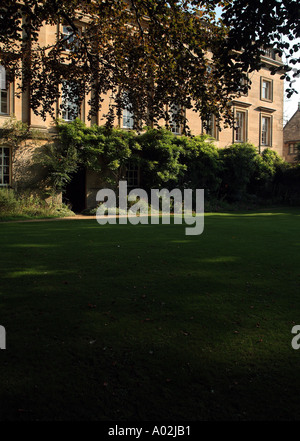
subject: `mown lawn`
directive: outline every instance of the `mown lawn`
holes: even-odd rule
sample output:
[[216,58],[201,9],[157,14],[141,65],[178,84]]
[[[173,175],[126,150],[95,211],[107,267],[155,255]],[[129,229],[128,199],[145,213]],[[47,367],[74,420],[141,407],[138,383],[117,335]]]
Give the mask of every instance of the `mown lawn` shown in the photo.
[[300,352],[291,347],[291,328],[300,322],[300,267],[299,263],[300,239],[299,229],[300,209],[280,209],[236,214],[230,213],[206,214],[204,234],[197,236],[184,236],[184,225],[100,225],[94,220],[74,220],[0,224],[1,253],[0,324],[6,327],[7,349],[0,351],[0,419],[6,420],[190,421],[211,420],[300,420]]

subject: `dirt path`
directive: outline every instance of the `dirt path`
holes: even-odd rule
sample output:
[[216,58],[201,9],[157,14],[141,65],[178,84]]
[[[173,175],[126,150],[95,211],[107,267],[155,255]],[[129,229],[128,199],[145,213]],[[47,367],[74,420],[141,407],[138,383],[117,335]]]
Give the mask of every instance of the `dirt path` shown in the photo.
[[54,218],[50,218],[32,219],[10,220],[6,221],[1,221],[0,224],[3,223],[15,223],[34,222],[41,222],[50,221],[69,220],[73,220],[92,219],[96,219],[96,216],[92,216],[74,215],[76,216],[71,216]]
[[[63,217],[53,218],[32,219],[12,220],[4,221],[0,221],[0,225],[2,223],[15,223],[34,222],[41,222],[52,221],[73,220],[96,220],[96,215],[88,216],[90,215],[80,215],[79,213],[79,215]],[[110,218],[114,217],[118,218],[125,217],[129,217],[131,216],[123,215],[119,215],[113,216],[104,215],[98,217],[103,218]]]

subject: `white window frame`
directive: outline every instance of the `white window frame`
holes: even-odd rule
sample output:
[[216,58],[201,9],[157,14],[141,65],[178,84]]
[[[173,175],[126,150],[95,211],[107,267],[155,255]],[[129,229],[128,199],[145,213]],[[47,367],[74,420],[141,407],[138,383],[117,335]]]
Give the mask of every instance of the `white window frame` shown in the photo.
[[[261,122],[260,127],[261,125],[260,134],[260,145],[264,147],[271,147],[272,145],[272,116],[266,115],[261,115]],[[267,126],[265,126],[265,122],[267,122]]]
[[122,128],[127,129],[133,129],[134,123],[134,115],[131,111],[126,108],[124,108],[122,112]]
[[4,66],[0,65],[0,89],[6,89],[6,68],[5,70]]
[[[211,114],[209,117],[208,122],[207,120],[208,125],[207,127],[202,129],[202,132],[218,141],[219,137],[219,132],[215,115]],[[203,121],[202,124],[203,126]]]
[[[9,115],[10,111],[10,102],[9,97],[10,99],[9,92],[9,85],[6,79],[6,71],[4,67],[0,65],[1,69],[1,76],[0,81],[1,79],[0,90],[0,115]],[[5,101],[6,111],[3,111],[2,108],[3,97],[5,97]]]
[[[266,79],[268,78],[261,77],[261,100],[271,102],[273,101],[273,81],[270,79]],[[263,84],[268,85],[266,88]]]
[[[11,177],[11,159],[10,148],[6,146],[0,146],[0,187],[2,187],[10,185]],[[9,178],[5,179],[5,177]],[[6,180],[7,182],[3,182]],[[8,174],[7,172],[8,169]]]
[[247,141],[247,112],[243,110],[239,109],[235,109],[235,123],[234,142],[237,143],[243,143]]
[[[123,109],[122,110],[122,115],[121,119],[122,127],[123,129],[132,130],[134,127],[134,113],[130,110],[131,104],[128,99],[128,92],[123,90],[122,94],[124,105]],[[127,108],[125,104],[127,100]]]

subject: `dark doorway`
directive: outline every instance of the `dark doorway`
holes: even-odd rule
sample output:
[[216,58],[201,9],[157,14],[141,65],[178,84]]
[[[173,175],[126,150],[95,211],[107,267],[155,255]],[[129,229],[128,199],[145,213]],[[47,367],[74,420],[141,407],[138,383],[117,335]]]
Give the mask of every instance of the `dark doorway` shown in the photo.
[[82,212],[86,207],[86,172],[84,168],[80,168],[72,177],[72,179],[66,187],[63,197],[63,202],[69,205],[73,212],[78,213]]

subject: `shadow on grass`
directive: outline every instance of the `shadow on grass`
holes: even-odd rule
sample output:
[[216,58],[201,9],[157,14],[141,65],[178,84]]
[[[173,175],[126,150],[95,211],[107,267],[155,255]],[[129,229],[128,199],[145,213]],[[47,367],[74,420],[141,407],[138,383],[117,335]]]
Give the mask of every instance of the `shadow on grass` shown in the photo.
[[99,226],[95,221],[47,222],[36,224],[7,224],[1,227],[1,282],[0,293],[1,323],[7,330],[7,350],[0,352],[2,381],[0,392],[2,420],[106,420],[110,421],[157,420],[197,420],[298,419],[300,410],[298,399],[300,385],[296,375],[299,354],[291,348],[291,328],[299,316],[299,257],[294,238],[298,230],[297,216],[284,214],[261,216],[250,220],[240,215],[208,215],[203,235],[191,238],[184,235],[184,225],[134,226]]

